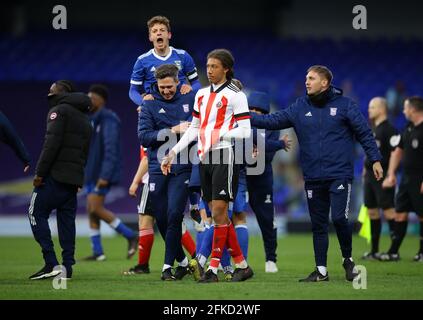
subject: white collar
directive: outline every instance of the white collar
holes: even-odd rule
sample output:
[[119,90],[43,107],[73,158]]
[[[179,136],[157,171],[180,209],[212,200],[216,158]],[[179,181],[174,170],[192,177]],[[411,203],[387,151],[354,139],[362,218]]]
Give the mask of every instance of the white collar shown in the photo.
[[166,60],[172,55],[173,47],[170,46],[169,49],[169,53],[165,56],[161,56],[156,53],[154,48],[152,49],[151,49],[154,56],[158,59],[164,61]]
[[218,85],[212,84],[211,84],[213,91],[215,91],[220,88],[220,87],[226,83],[227,82],[224,82]]

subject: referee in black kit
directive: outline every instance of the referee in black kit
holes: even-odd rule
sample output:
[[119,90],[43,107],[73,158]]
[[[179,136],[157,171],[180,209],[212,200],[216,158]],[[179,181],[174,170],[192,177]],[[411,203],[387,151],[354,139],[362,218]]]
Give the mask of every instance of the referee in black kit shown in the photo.
[[[383,210],[384,217],[388,223],[391,236],[392,238],[395,221],[395,207],[394,203],[395,191],[395,187],[387,188],[382,188],[382,181],[377,181],[374,176],[372,168],[372,163],[366,158],[363,174],[364,200],[364,204],[368,209],[369,216],[371,221],[371,251],[364,253],[362,258],[366,260],[378,260],[380,256],[379,249],[379,242],[382,226],[379,209]],[[369,102],[368,113],[376,143],[382,156],[381,164],[384,172],[387,172],[389,164],[390,154],[395,149],[397,137],[397,131],[394,127],[388,120],[388,111],[386,98],[376,97]]]
[[[75,243],[75,220],[77,205],[77,190],[83,185],[84,169],[88,154],[91,132],[91,126],[88,116],[91,103],[87,95],[74,92],[75,88],[71,82],[64,80],[59,80],[52,85],[48,94],[49,110],[47,118],[47,129],[43,147],[37,165],[33,183],[34,187],[29,209],[29,219],[32,231],[36,240],[41,245],[45,265],[40,271],[32,275],[29,279],[36,280],[50,278],[62,273],[61,277],[72,278],[72,265],[76,263],[74,259]],[[63,275],[62,270],[54,268],[59,265],[55,253],[48,221],[50,214],[55,208],[57,212],[57,223],[59,239],[62,250],[63,265],[67,274]]]
[[397,147],[391,155],[387,177],[383,183],[383,187],[394,187],[396,183],[395,173],[401,161],[403,162],[403,174],[396,197],[396,223],[395,232],[391,246],[388,252],[381,255],[380,259],[383,261],[398,261],[400,258],[399,253],[399,249],[407,231],[408,217],[408,212],[414,212],[418,215],[420,223],[420,247],[418,253],[414,256],[414,261],[419,262],[423,262],[423,98],[416,96],[405,99],[404,106],[404,116],[411,122],[397,140]]

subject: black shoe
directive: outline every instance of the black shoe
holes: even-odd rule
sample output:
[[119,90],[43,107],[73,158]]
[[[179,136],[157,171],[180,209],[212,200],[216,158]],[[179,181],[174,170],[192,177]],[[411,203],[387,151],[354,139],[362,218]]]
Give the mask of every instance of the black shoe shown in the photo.
[[250,278],[255,274],[249,265],[247,268],[236,268],[232,276],[231,282],[237,282],[244,281]]
[[210,269],[205,273],[204,273],[200,280],[197,282],[202,283],[207,283],[218,282],[218,276]]
[[106,260],[106,256],[103,254],[98,254],[100,255],[93,254],[93,255],[86,257],[80,260],[83,261],[104,261]]
[[307,277],[299,280],[299,282],[316,282],[329,281],[329,277],[328,272],[325,276],[320,273],[316,267],[316,270],[314,271]]
[[55,277],[60,274],[61,274],[62,270],[60,268],[56,268],[52,266],[45,265],[41,270],[34,274],[29,277],[30,280],[38,280],[50,278]]
[[174,276],[176,280],[182,280],[186,275],[190,273],[189,268],[187,267],[178,266],[175,270]]
[[423,262],[423,253],[418,253],[414,256],[413,261],[416,262]]
[[400,255],[397,253],[382,253],[380,256],[379,260],[382,261],[386,262],[399,261],[400,259]]
[[132,258],[135,254],[138,247],[138,236],[136,236],[128,240],[128,246],[127,259],[128,259]]
[[190,211],[190,215],[193,220],[199,224],[201,224],[202,219],[201,216],[199,209],[193,209],[191,210]]
[[356,268],[355,267],[355,263],[348,258],[346,258],[343,263],[343,266],[345,270],[345,276],[347,281],[353,281],[359,274]]
[[203,276],[204,274],[204,270],[202,266],[200,264],[197,258],[195,258],[190,260],[189,265],[188,267],[190,272],[193,276],[195,281],[199,281]]
[[166,281],[173,281],[175,280],[175,276],[172,273],[172,272],[171,268],[168,268],[163,271],[161,276],[161,280]]
[[149,265],[147,264],[137,264],[137,265],[131,268],[127,271],[124,272],[124,275],[144,274],[146,274],[150,273]]
[[380,253],[374,252],[365,252],[361,258],[363,260],[369,260],[367,261],[374,260],[380,260]]

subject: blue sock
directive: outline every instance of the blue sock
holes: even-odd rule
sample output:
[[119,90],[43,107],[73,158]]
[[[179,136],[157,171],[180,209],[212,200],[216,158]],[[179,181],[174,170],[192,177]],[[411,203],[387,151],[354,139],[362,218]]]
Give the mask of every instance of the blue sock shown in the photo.
[[197,253],[198,254],[200,254],[207,258],[210,256],[212,248],[213,237],[214,231],[214,226],[210,226],[210,228],[205,230],[204,232],[203,239],[200,249]]
[[205,230],[201,232],[197,232],[196,237],[196,249],[201,248],[205,232],[208,230],[206,228]]
[[248,252],[248,229],[247,225],[241,224],[243,225],[239,225],[235,226],[236,234],[237,234],[237,238],[241,248],[242,252],[244,256],[245,260],[247,260]]
[[223,251],[220,263],[221,263],[223,269],[224,268],[230,266],[231,264],[230,258],[231,258],[228,251],[226,247],[225,247]]
[[97,255],[101,255],[104,253],[103,250],[101,242],[101,235],[99,230],[95,229],[91,229],[90,232],[91,243],[93,254],[99,256]]
[[115,229],[115,231],[124,236],[125,238],[130,239],[134,238],[136,235],[133,230],[128,227],[123,223],[122,223],[120,219],[116,218],[111,224],[110,222],[110,226]]

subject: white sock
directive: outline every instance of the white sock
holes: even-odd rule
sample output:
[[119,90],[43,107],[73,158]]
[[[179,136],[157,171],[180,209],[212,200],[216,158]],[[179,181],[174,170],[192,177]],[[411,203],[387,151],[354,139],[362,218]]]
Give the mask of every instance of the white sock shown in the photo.
[[116,229],[121,222],[122,221],[118,218],[116,218],[116,219],[112,221],[109,225],[114,229]]
[[244,269],[248,267],[248,265],[245,259],[244,260],[237,264],[235,264],[236,269],[237,268]]
[[324,276],[326,276],[327,272],[327,267],[325,266],[317,266],[318,271]]
[[212,271],[216,276],[218,272],[218,268],[213,267],[209,266],[208,269],[208,270],[212,270]]
[[188,260],[186,256],[183,260],[184,261],[178,262],[179,266],[183,267],[187,267],[188,265]]
[[203,256],[204,255],[199,254],[197,257],[200,265],[203,267],[205,266],[203,265],[205,265],[207,261],[207,257]]
[[162,272],[169,268],[173,267],[172,266],[165,264],[164,263],[162,270]]

